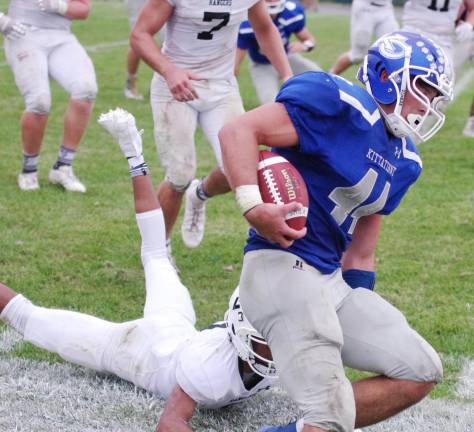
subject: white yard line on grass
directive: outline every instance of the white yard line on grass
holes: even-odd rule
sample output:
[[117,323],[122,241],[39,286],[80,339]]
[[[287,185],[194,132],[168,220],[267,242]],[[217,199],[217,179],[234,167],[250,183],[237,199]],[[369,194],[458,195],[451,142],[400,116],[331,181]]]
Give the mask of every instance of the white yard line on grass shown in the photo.
[[[98,374],[88,369],[75,367],[69,364],[55,363],[8,357],[4,352],[0,355],[0,431],[37,432],[52,430],[75,432],[134,432],[153,431],[164,406],[164,402],[122,380]],[[263,424],[284,424],[297,413],[293,404],[281,389],[275,388],[240,404],[220,410],[198,410],[193,421],[193,431],[198,432],[245,432],[254,431]],[[396,416],[375,426],[364,428],[363,432],[398,432],[407,431],[426,432],[441,431],[474,432],[474,412],[471,400],[451,401],[442,399],[426,400]],[[473,361],[467,362],[463,371],[469,377],[461,377],[459,391],[464,399],[465,394],[472,396]],[[9,346],[11,336],[4,332],[0,337],[0,345]]]
[[[458,397],[469,400],[474,401],[474,361],[470,359],[466,359],[459,377],[455,392]],[[472,409],[474,410],[474,406]]]
[[[128,38],[127,40],[123,40],[104,43],[95,44],[93,45],[85,46],[86,51],[92,53],[103,51],[104,51],[111,48],[119,47],[128,45],[129,43]],[[8,66],[8,62],[0,62],[0,68],[2,68]],[[3,49],[3,45],[1,48]]]
[[9,352],[22,338],[20,334],[9,327],[5,327],[0,330],[0,353],[5,352]]

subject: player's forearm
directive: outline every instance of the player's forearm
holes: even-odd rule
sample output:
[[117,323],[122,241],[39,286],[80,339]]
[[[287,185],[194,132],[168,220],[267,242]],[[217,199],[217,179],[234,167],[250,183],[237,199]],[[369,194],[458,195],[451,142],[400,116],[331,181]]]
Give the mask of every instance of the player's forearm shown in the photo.
[[242,185],[257,184],[257,171],[256,167],[258,160],[258,141],[256,136],[251,129],[246,128],[244,124],[239,124],[239,120],[234,120],[224,126],[219,133],[219,139],[221,146],[223,160],[225,173],[232,189]]
[[353,236],[352,242],[344,254],[342,260],[342,270],[356,269],[375,272],[375,252],[381,224],[382,216],[375,214],[370,216],[362,217],[357,224]]
[[178,385],[176,385],[167,402],[157,427],[156,432],[193,432],[189,425],[189,422],[193,415],[197,403]]
[[236,52],[234,70],[234,74],[237,76],[239,73],[241,64],[244,59],[246,54],[246,50],[241,49],[237,48]]
[[130,44],[134,51],[154,70],[162,75],[163,75],[167,68],[174,65],[167,57],[163,55],[160,48],[155,41],[153,35],[145,31],[135,28],[130,35]]
[[280,78],[286,79],[292,76],[292,71],[282,43],[281,37],[276,26],[272,25],[261,29],[254,29],[257,40],[261,50],[268,58],[279,74]]

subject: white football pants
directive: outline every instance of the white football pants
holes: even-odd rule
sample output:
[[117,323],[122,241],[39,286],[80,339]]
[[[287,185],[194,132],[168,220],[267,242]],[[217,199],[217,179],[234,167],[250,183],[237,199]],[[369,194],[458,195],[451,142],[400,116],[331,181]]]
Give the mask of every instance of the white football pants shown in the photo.
[[6,58],[12,69],[16,84],[24,99],[26,111],[38,114],[48,114],[51,107],[51,94],[49,76],[53,79],[70,94],[72,99],[94,101],[97,93],[97,83],[93,64],[85,50],[74,35],[67,30],[53,29],[29,29],[25,36],[17,40],[4,39],[4,44]]
[[[351,45],[349,53],[349,57],[352,63],[358,63],[362,61],[366,54],[372,42],[373,37],[378,38],[387,33],[397,30],[399,27],[395,17],[393,5],[391,3],[387,3],[381,6],[376,6],[377,0],[373,2],[369,2],[365,0],[354,0],[351,7],[351,12],[350,35]],[[381,4],[385,1],[381,0]]]
[[437,353],[421,336],[410,327],[402,314],[377,294],[364,288],[352,289],[344,282],[340,269],[329,275],[324,275],[305,263],[300,267],[301,258],[286,251],[268,250],[257,250],[245,254],[240,283],[240,297],[243,310],[250,322],[268,342],[273,354],[281,383],[302,411],[306,423],[327,430],[342,432],[353,432],[355,419],[355,403],[351,385],[344,372],[343,365],[360,370],[372,372],[396,379],[430,382],[439,382],[442,377],[442,365]]
[[199,98],[189,102],[180,102],[174,99],[163,77],[155,73],[151,85],[151,106],[153,111],[155,140],[160,160],[166,172],[166,179],[178,190],[185,189],[194,178],[196,173],[196,154],[194,137],[198,123],[214,152],[218,166],[223,168],[218,132],[227,122],[243,113],[244,109],[235,77],[230,80],[208,80],[192,81],[193,86],[198,94]]
[[136,215],[142,238],[142,260],[144,265],[146,288],[146,298],[143,318],[125,323],[113,323],[88,315],[71,311],[50,309],[35,306],[27,321],[23,338],[39,347],[58,354],[65,360],[102,372],[114,374],[166,399],[176,384],[175,372],[180,346],[195,334],[195,314],[188,291],[180,281],[174,269],[166,256],[163,215],[161,209]]

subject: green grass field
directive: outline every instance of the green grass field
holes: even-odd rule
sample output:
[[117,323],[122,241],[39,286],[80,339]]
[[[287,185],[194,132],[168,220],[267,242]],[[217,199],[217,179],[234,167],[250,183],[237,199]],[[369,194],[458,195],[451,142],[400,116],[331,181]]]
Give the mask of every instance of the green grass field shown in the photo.
[[[67,94],[53,84],[53,106],[41,155],[40,170],[41,191],[31,193],[20,192],[15,181],[21,166],[19,122],[23,104],[9,68],[5,66],[3,51],[0,55],[0,152],[0,280],[24,294],[39,305],[77,310],[115,321],[134,319],[143,314],[144,282],[139,256],[139,235],[135,225],[130,183],[126,163],[117,147],[95,121],[100,113],[120,105],[136,115],[138,126],[144,128],[145,153],[156,185],[163,176],[153,141],[151,111],[148,103],[125,100],[122,95],[125,73],[126,45],[91,52],[100,88],[92,120],[74,165],[76,172],[89,188],[85,195],[66,193],[47,182],[47,173],[55,159],[61,138],[62,118],[67,102]],[[474,278],[474,141],[461,135],[474,91],[474,83],[470,84],[449,108],[445,127],[436,137],[420,147],[425,171],[397,211],[384,222],[377,253],[377,291],[405,313],[410,323],[442,354],[445,361],[446,379],[434,392],[435,397],[454,398],[453,388],[463,359],[474,359],[474,319],[472,310]],[[186,249],[180,239],[178,222],[173,239],[174,254],[184,283],[190,289],[201,327],[222,318],[230,294],[238,281],[247,226],[234,202],[231,194],[211,200],[208,205],[206,235],[201,247],[195,250]],[[129,34],[124,5],[113,2],[96,2],[90,20],[75,23],[73,30],[85,46],[126,40]],[[316,15],[309,18],[308,25],[318,38],[318,47],[310,56],[327,70],[340,52],[348,48],[348,16]],[[213,156],[202,135],[198,132],[199,175],[205,175],[214,165]],[[256,99],[245,64],[239,79],[246,109],[256,107]],[[25,344],[16,348],[13,355],[34,359],[58,360]],[[147,96],[151,72],[147,67],[141,66],[139,87]],[[353,80],[356,69],[352,68],[345,76]],[[1,0],[0,10],[6,10],[6,2]]]

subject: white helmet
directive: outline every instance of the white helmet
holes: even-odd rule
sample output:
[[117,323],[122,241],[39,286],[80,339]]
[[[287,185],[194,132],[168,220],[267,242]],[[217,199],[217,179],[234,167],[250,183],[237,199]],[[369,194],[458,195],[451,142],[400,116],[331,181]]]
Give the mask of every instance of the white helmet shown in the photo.
[[229,308],[225,314],[225,318],[227,329],[230,339],[237,351],[240,358],[248,363],[251,369],[259,375],[265,378],[278,378],[275,365],[273,360],[256,353],[254,349],[254,344],[258,344],[268,346],[267,342],[263,338],[252,326],[245,316],[240,305],[239,292],[239,287],[237,287],[231,297],[229,303]]
[[268,11],[270,15],[274,15],[278,14],[284,10],[285,6],[286,0],[265,0],[267,8]]

